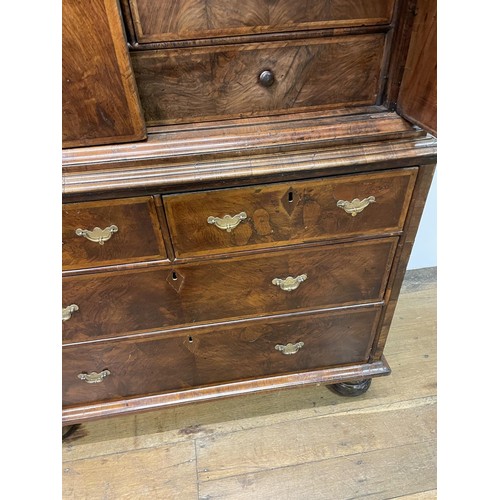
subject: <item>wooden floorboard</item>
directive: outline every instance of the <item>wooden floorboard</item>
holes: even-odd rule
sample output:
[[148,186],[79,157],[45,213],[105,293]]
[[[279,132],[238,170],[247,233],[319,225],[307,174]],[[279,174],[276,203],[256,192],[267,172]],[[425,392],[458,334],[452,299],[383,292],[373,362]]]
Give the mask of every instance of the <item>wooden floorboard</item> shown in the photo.
[[144,414],[113,418],[84,424],[69,438],[63,442],[63,499],[129,499],[150,498],[190,500],[210,499],[343,500],[358,498],[420,500],[436,499],[436,271],[432,268],[407,273],[389,336],[385,353],[393,371],[390,376],[374,379],[368,393],[356,398],[343,398],[320,386],[249,395],[228,399],[176,407]]
[[[195,451],[193,443],[185,442],[173,447],[167,446],[143,449],[86,459],[71,461],[63,464],[63,498],[80,499],[125,499],[129,500],[144,499],[197,498],[197,479],[195,467]],[[177,492],[184,492],[178,496]]]

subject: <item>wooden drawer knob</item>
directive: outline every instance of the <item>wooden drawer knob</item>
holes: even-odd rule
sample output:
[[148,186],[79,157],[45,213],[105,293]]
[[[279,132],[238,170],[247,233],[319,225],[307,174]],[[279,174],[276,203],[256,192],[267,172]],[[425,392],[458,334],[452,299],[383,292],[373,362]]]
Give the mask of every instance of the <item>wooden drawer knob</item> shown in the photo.
[[272,86],[275,80],[275,78],[274,73],[270,70],[265,70],[260,73],[259,78],[259,83],[264,87],[268,87]]

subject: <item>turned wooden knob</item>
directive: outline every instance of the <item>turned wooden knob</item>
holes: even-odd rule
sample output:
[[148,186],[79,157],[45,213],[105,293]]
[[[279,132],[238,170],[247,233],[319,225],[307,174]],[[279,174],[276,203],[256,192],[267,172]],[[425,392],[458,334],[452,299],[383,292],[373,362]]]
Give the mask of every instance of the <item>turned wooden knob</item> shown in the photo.
[[270,87],[274,83],[275,79],[275,77],[272,71],[268,70],[265,70],[260,73],[259,78],[259,82],[262,86],[266,87]]

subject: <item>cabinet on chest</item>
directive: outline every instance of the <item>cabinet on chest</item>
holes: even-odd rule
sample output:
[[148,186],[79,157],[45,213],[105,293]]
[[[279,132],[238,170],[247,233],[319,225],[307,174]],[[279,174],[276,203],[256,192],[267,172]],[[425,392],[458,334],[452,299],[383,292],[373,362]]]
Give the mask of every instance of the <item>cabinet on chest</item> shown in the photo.
[[[183,403],[311,383],[324,383],[342,393],[359,394],[368,388],[370,378],[390,373],[383,352],[397,298],[436,162],[436,140],[422,128],[433,101],[428,89],[421,106],[409,105],[407,96],[429,86],[405,76],[428,59],[421,43],[432,23],[432,2],[401,0],[309,2],[306,11],[298,0],[271,2],[253,0],[235,8],[234,2],[114,0],[91,0],[92,8],[85,12],[76,0],[63,0],[64,193],[63,204],[63,422],[68,423]],[[74,40],[83,33],[95,42],[93,60]],[[106,73],[91,69],[105,65]],[[417,117],[402,116],[407,109]]]

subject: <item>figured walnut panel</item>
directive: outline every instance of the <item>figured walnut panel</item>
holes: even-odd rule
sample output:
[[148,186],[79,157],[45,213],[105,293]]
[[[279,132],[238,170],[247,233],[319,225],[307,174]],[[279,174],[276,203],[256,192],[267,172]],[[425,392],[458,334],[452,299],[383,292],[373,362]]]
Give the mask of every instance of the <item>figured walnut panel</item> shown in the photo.
[[[179,333],[174,336],[136,339],[63,347],[63,404],[67,405],[186,389],[198,386],[305,370],[366,361],[370,350],[380,310],[379,306],[341,311],[329,312],[245,323],[240,325],[229,325],[203,328],[194,332]],[[80,373],[102,372],[105,368],[111,373],[99,383],[89,384],[77,378]],[[285,355],[276,349],[275,345],[303,342],[304,346],[293,355]]]
[[161,0],[130,0],[131,13],[137,38],[140,43],[155,42],[184,39],[280,32],[294,30],[347,26],[363,26],[390,23],[394,0],[321,0],[304,4],[304,0],[246,0],[242,3],[231,0],[172,0],[168,2]]
[[397,110],[402,115],[437,136],[437,131],[437,0],[422,0],[417,3],[417,11],[413,27],[407,60],[398,98]]
[[[247,188],[240,188],[164,196],[164,202],[176,255],[182,257],[253,249],[276,245],[286,245],[312,241],[398,232],[402,230],[418,169],[418,167],[399,170],[339,177],[321,180],[283,183]],[[222,217],[227,214],[231,216],[243,212],[248,216],[229,232],[206,222],[210,216]],[[363,199],[374,196],[375,201],[354,217],[336,205],[341,200]]]
[[[376,104],[385,42],[384,34],[373,34],[301,41],[263,43],[216,47],[135,52],[131,54],[134,70],[146,120],[149,126],[194,121],[201,121],[297,111]],[[270,87],[259,84],[259,75],[265,70],[273,71],[275,81]]]
[[[62,253],[64,270],[76,269],[124,263],[158,260],[166,258],[166,253],[154,202],[152,197],[143,197],[118,200],[64,204],[62,208],[62,227],[63,245]],[[77,234],[76,229],[82,229],[91,231],[96,227],[104,229],[115,225],[117,231],[111,235],[110,239],[100,244]]]
[[132,141],[145,138],[145,126],[132,73],[121,19],[116,0],[93,0],[89,2],[83,2],[76,0],[64,0],[62,4],[62,131],[63,147],[71,147]]
[[[173,266],[86,275],[63,278],[63,305],[76,304],[80,308],[69,320],[63,323],[63,341],[67,343],[100,339],[175,327],[313,309],[375,302],[382,300],[398,238],[385,238],[379,240],[305,248],[298,251],[280,251],[217,261],[196,262]],[[285,291],[272,283],[274,278],[296,277],[307,273],[307,278],[295,291]]]

